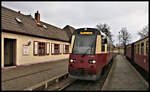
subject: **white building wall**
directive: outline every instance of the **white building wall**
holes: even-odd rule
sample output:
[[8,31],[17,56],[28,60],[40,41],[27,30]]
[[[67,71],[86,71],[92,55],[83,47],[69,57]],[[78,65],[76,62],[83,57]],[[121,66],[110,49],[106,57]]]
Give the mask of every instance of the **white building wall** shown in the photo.
[[[34,41],[49,42],[50,44],[52,43],[63,44],[71,46],[70,45],[68,42],[64,42],[52,40],[42,38],[29,36],[17,34],[2,32],[1,47],[2,47],[1,56],[2,56],[1,61],[2,61],[1,64],[3,68],[4,66],[4,38],[15,39],[16,39],[16,65],[20,65],[29,64],[38,63],[50,61],[56,60],[65,59],[69,58],[69,54],[53,55],[51,55],[51,45],[50,48],[50,53],[49,55],[41,56],[34,56],[33,48],[34,42]],[[23,52],[23,45],[27,45],[29,41],[31,41],[31,45],[29,45],[29,53],[28,55],[24,55]]]

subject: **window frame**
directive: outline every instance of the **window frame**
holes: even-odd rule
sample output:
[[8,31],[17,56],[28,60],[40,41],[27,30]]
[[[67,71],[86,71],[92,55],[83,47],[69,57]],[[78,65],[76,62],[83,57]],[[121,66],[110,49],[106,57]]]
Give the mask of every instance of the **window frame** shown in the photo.
[[[64,44],[63,50],[64,49],[63,55],[64,54],[69,54],[69,45]],[[67,51],[66,46],[68,46],[68,50]]]
[[[60,51],[60,45],[62,44],[55,43],[51,43],[51,50],[51,55],[57,55],[61,54]],[[55,45],[58,45],[58,53],[56,53],[55,48]],[[54,46],[54,47],[52,46],[53,44]],[[54,52],[52,52],[53,51],[54,49]]]
[[[38,42],[38,55],[41,56],[45,56],[46,54],[46,42]],[[39,53],[39,47],[43,47],[42,48],[44,47],[44,54]],[[45,45],[40,46],[39,43],[44,43]]]

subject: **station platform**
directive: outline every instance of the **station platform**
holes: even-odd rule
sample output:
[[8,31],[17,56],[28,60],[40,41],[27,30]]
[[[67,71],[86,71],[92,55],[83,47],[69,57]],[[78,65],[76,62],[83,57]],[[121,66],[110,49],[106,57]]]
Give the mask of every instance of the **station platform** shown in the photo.
[[54,77],[68,72],[68,59],[63,59],[65,60],[59,60],[59,61],[43,63],[39,64],[35,64],[26,66],[22,66],[11,68],[5,69],[1,69],[1,89],[2,91],[7,90],[23,90],[30,87],[35,85],[43,81],[50,79]]
[[136,90],[145,91],[149,90],[149,85],[144,79],[135,69],[125,57],[121,55],[117,55],[114,59],[114,61],[111,69],[108,75],[108,77],[105,82],[103,88],[101,89],[105,91],[107,90],[120,91],[118,90],[125,91],[132,91]]

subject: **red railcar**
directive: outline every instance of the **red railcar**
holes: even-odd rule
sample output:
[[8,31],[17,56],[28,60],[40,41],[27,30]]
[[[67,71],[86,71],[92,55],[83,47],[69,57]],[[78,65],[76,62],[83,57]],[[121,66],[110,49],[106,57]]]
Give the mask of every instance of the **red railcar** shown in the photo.
[[112,58],[113,52],[112,53],[113,47],[111,41],[109,41],[107,37],[103,35],[102,34],[101,32],[96,29],[92,28],[83,28],[75,30],[72,36],[71,47],[71,53],[69,59],[69,66],[68,70],[69,74],[69,77],[77,79],[88,80],[96,80],[99,78],[102,71],[105,66],[109,63]]

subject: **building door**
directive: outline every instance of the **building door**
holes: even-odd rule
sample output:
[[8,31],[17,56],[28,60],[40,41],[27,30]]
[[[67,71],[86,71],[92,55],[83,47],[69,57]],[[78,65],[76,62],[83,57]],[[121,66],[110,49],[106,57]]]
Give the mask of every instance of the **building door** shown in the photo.
[[13,66],[15,63],[16,50],[15,52],[16,48],[15,49],[16,45],[16,40],[10,39],[6,39],[5,37],[4,42],[4,67],[9,66]]

